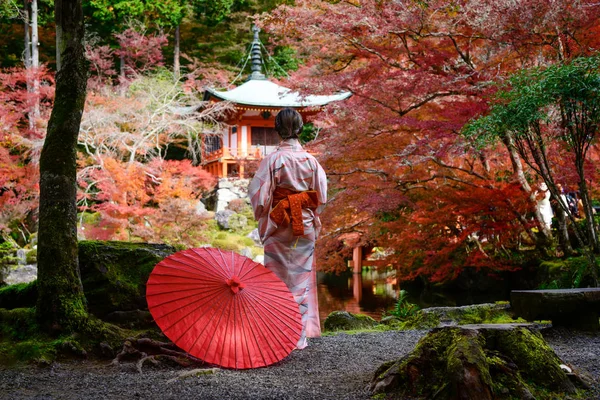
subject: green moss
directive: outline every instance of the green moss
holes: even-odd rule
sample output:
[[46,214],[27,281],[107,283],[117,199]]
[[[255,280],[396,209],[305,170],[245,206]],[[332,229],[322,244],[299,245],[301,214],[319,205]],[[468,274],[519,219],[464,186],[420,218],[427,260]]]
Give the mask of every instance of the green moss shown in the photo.
[[414,314],[402,319],[395,317],[387,319],[385,317],[381,322],[396,330],[417,330],[430,329],[436,327],[440,324],[440,317],[434,313],[430,313],[419,310]]
[[34,307],[37,300],[37,280],[29,283],[21,283],[0,288],[0,308],[10,309],[28,307]]
[[175,252],[175,247],[165,245],[108,241],[80,241],[79,246],[79,257],[82,282],[89,309],[98,316],[102,316],[112,311],[146,308],[145,295],[145,286],[153,267],[165,257]]
[[225,239],[225,240],[216,239],[212,241],[211,245],[216,248],[224,250],[233,251],[240,251],[243,247],[238,243]]
[[33,250],[29,250],[26,254],[26,263],[29,264],[33,264],[37,263],[37,250],[35,249],[31,249]]
[[158,330],[146,330],[139,332],[123,329],[90,316],[81,323],[77,332],[58,336],[52,336],[41,330],[37,322],[35,308],[23,308],[10,310],[0,309],[0,364],[7,365],[18,363],[38,362],[46,364],[58,359],[86,357],[100,347],[99,343],[103,342],[115,349],[121,348],[124,338],[141,336],[164,340],[164,335]]
[[553,386],[553,382],[559,382],[567,379],[565,373],[560,367],[561,361],[545,341],[539,332],[533,332],[524,328],[516,328],[513,332],[499,331],[495,333],[495,339],[499,350],[515,362],[519,367],[520,373],[528,380],[539,386],[550,387],[550,389],[560,389],[562,388]]
[[35,313],[35,308],[17,308],[9,310],[0,307],[0,338],[11,340],[23,340],[33,336],[39,331]]
[[328,315],[324,323],[324,330],[329,331],[343,331],[367,329],[373,328],[379,324],[372,317],[362,314],[355,314],[344,311],[334,311]]
[[592,271],[589,267],[587,258],[584,255],[579,257],[572,257],[565,259],[557,259],[542,261],[539,266],[542,275],[542,281],[538,288],[543,289],[578,288],[584,286],[586,282],[591,280]]
[[564,398],[565,393],[574,394],[575,389],[559,366],[558,358],[543,340],[540,334],[531,332],[524,328],[504,329],[466,329],[458,327],[448,328],[436,328],[420,341],[413,352],[398,360],[385,363],[376,371],[375,382],[387,382],[384,387],[385,392],[395,398],[415,397],[422,398],[451,399],[458,398],[456,393],[462,393],[463,399],[473,387],[477,390],[489,390],[493,398],[506,399],[519,399],[527,397],[527,393],[533,393],[537,399],[553,399]]

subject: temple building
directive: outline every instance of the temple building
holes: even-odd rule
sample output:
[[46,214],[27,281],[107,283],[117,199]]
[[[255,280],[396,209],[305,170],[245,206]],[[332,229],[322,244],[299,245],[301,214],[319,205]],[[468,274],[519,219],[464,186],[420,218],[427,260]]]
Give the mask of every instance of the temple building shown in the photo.
[[326,96],[322,95],[311,95],[305,96],[270,81],[262,72],[263,66],[259,29],[255,27],[250,56],[251,62],[251,73],[245,83],[229,91],[219,91],[208,88],[204,95],[204,100],[213,102],[228,101],[234,105],[235,111],[228,116],[224,122],[228,126],[220,136],[205,136],[203,140],[202,159],[203,168],[218,177],[246,177],[246,167],[252,162],[257,162],[276,149],[280,139],[274,128],[275,117],[279,110],[288,107],[295,108],[302,116],[305,121],[308,116],[318,113],[322,107],[333,101],[343,100],[351,96],[349,92]]

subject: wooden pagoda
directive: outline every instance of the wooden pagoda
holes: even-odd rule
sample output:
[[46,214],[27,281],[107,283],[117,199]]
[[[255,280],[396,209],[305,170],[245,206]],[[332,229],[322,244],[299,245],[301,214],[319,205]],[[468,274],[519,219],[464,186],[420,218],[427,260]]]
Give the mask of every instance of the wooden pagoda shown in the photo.
[[227,127],[221,135],[203,137],[202,164],[204,169],[218,177],[246,177],[245,165],[259,161],[265,156],[274,151],[279,143],[279,137],[274,128],[275,117],[280,109],[290,107],[298,110],[306,122],[306,116],[318,113],[322,107],[333,101],[343,100],[351,95],[347,92],[328,96],[316,95],[302,96],[298,93],[270,81],[262,72],[262,52],[258,33],[259,29],[255,27],[251,51],[251,73],[245,83],[229,91],[219,91],[208,88],[204,95],[204,100],[213,102],[228,101],[234,105],[235,111],[224,121]]

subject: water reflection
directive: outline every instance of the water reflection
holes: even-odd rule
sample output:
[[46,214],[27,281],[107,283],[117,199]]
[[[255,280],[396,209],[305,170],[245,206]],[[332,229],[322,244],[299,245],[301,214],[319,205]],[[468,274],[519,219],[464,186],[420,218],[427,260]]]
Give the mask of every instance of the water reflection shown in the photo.
[[327,316],[333,311],[340,310],[365,314],[379,320],[384,311],[393,307],[398,296],[399,286],[395,276],[395,271],[380,271],[364,267],[361,274],[354,274],[350,271],[338,275],[332,274],[318,273],[317,278],[318,284],[319,310],[322,325]]
[[[350,271],[338,275],[321,273],[317,274],[320,319],[322,326],[326,317],[333,311],[343,310],[368,315],[379,321],[384,311],[389,310],[393,308],[399,295],[400,285],[396,278],[396,273],[393,269],[382,271],[372,268],[364,267],[361,274],[354,274]],[[403,283],[403,289],[407,290],[409,297],[406,299],[422,308],[437,306],[459,306],[471,304],[485,303],[509,299],[510,288],[499,280],[498,284],[485,290],[475,290],[478,288],[442,289],[433,287],[425,291],[421,285]]]

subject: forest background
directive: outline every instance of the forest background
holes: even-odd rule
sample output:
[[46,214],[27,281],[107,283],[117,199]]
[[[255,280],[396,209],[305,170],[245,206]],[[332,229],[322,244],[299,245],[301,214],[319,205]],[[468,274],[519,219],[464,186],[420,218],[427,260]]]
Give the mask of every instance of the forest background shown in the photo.
[[[304,92],[330,94],[342,89],[354,93],[350,100],[329,106],[312,122],[321,130],[318,139],[309,143],[324,165],[330,180],[330,202],[323,216],[325,230],[318,247],[321,269],[343,269],[355,246],[376,250],[373,264],[395,267],[401,280],[423,276],[434,282],[455,279],[465,268],[484,269],[490,273],[516,269],[535,259],[581,256],[584,261],[570,285],[597,284],[596,256],[600,250],[593,207],[597,195],[598,149],[595,143],[600,89],[597,58],[600,5],[592,1],[541,0],[531,1],[305,1],[148,1],[84,0],[91,77],[79,141],[80,236],[87,238],[163,242],[191,247],[207,242],[209,220],[196,217],[196,203],[214,187],[215,181],[199,167],[201,135],[215,134],[222,108],[198,109],[204,86],[231,87],[250,42],[250,27],[255,20],[264,28],[263,37],[276,62],[292,76],[284,84]],[[35,236],[39,178],[37,164],[52,104],[56,63],[51,1],[17,2],[4,0],[1,4],[0,63],[0,231],[5,244],[29,245]],[[547,228],[539,211],[541,181],[549,188],[556,215],[553,227]],[[558,184],[582,198],[582,208],[577,214],[562,205]]]

